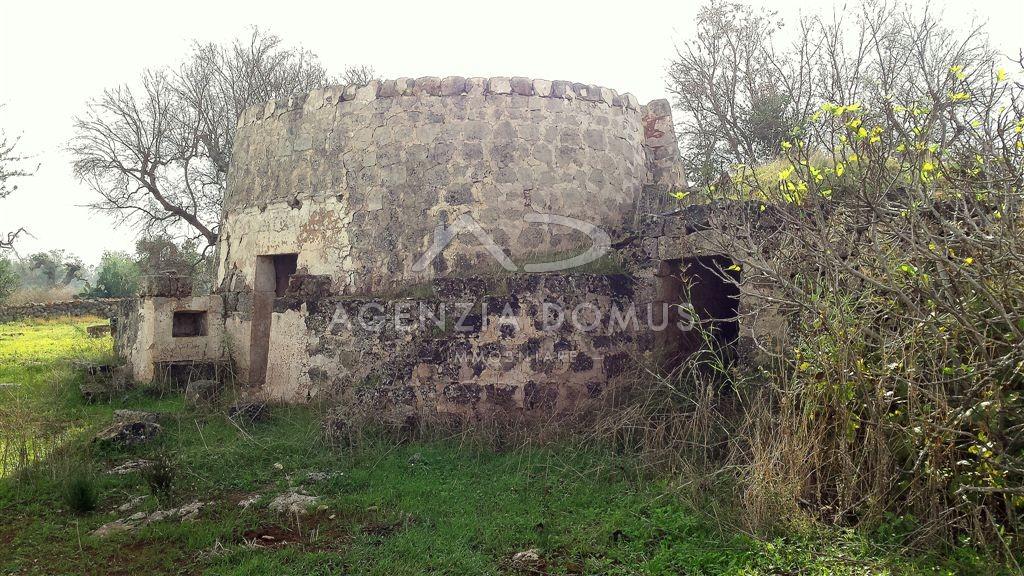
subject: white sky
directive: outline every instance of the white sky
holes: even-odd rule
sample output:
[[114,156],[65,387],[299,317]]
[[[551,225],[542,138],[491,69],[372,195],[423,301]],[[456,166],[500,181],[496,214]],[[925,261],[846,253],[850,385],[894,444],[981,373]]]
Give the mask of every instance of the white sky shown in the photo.
[[[3,1],[0,11],[0,122],[9,136],[21,134],[20,153],[33,155],[41,167],[35,176],[21,180],[18,192],[0,203],[0,233],[24,226],[35,236],[19,243],[20,254],[63,247],[94,264],[105,249],[132,250],[135,232],[127,228],[115,229],[113,218],[80,207],[94,197],[88,187],[74,180],[64,145],[72,135],[72,117],[82,111],[86,100],[119,83],[133,82],[144,67],[178,63],[193,40],[226,42],[254,23],[317,53],[330,72],[338,73],[348,64],[370,64],[385,78],[404,76],[521,76],[578,81],[634,93],[643,102],[665,96],[664,72],[676,42],[691,34],[698,1],[635,2],[536,0],[446,2],[441,0],[369,2],[236,2],[177,0],[173,2],[47,2],[40,0]],[[988,21],[990,37],[996,47],[1011,54],[1024,44],[1019,28],[1024,20],[1024,2],[944,1],[930,2],[941,8],[949,22]],[[787,17],[816,4],[811,2],[764,2]]]

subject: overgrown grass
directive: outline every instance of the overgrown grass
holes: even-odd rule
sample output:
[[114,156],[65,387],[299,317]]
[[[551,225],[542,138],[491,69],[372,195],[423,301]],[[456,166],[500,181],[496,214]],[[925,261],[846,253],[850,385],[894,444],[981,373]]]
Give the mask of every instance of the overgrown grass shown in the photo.
[[[760,540],[729,530],[676,497],[676,482],[644,474],[633,457],[594,446],[524,445],[496,453],[463,436],[397,445],[380,437],[346,450],[330,450],[321,443],[318,410],[304,407],[275,407],[271,420],[243,427],[215,411],[188,412],[179,398],[156,398],[139,389],[109,404],[87,405],[77,399],[77,377],[67,364],[77,358],[104,359],[110,343],[85,339],[82,322],[3,325],[0,374],[23,385],[4,392],[3,408],[16,404],[35,407],[59,429],[70,431],[53,449],[0,482],[0,573],[191,574],[489,574],[518,573],[510,558],[517,552],[537,547],[545,563],[542,572],[573,574],[847,574],[991,572],[971,559],[909,559],[897,549],[852,532],[787,526],[775,540]],[[98,505],[94,513],[73,516],[62,499],[67,479],[72,470],[105,469],[131,458],[156,459],[161,453],[173,456],[174,484],[168,502],[155,501],[140,474],[95,476]],[[100,450],[87,442],[91,433],[109,422],[112,410],[122,407],[164,411],[163,434],[150,444],[130,451]],[[157,522],[130,533],[99,539],[87,534],[100,525],[127,515],[114,509],[135,496],[146,496],[139,509],[152,510],[198,500],[211,503],[194,523]],[[278,494],[298,487],[321,498],[319,509],[299,517],[269,512],[266,503]],[[305,483],[309,471],[334,474],[324,481]],[[253,494],[261,499],[245,510],[237,503]],[[18,423],[5,421],[4,431],[16,428]]]

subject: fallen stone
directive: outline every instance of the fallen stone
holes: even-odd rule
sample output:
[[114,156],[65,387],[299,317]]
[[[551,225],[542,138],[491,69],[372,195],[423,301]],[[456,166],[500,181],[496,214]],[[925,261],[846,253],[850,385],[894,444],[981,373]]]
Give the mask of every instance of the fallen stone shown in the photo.
[[151,513],[137,512],[126,518],[107,523],[90,533],[92,536],[103,538],[118,533],[129,532],[139,527],[165,520],[176,520],[180,522],[190,522],[196,520],[201,509],[209,503],[195,501],[180,507],[155,511]]
[[126,390],[130,385],[131,381],[124,366],[103,365],[84,362],[74,362],[75,369],[85,372],[83,382],[79,387],[81,393],[86,402],[93,402],[112,398],[117,393]]
[[119,506],[116,510],[117,512],[124,513],[128,512],[138,507],[147,497],[143,495],[139,495],[131,498],[123,504]]
[[535,549],[529,549],[529,550],[518,552],[512,556],[512,564],[518,568],[531,570],[535,570],[541,567],[542,563],[539,550]]
[[117,520],[103,525],[90,533],[91,536],[101,538],[105,538],[115,534],[129,532],[134,529],[133,525],[128,523],[124,520]]
[[147,468],[153,464],[153,461],[142,459],[133,459],[125,462],[107,471],[108,474],[121,475],[126,475],[132,473],[141,471]]
[[231,405],[228,409],[228,416],[233,419],[241,420],[251,422],[257,422],[266,420],[269,416],[269,408],[265,403],[259,402],[242,402]]
[[208,405],[217,399],[219,391],[219,383],[213,380],[196,380],[187,385],[184,395],[186,405],[193,407],[203,406]]
[[344,475],[340,472],[324,472],[314,471],[308,473],[302,483],[308,484],[321,482]]
[[286,512],[292,514],[303,514],[310,508],[316,506],[319,501],[319,497],[303,494],[296,492],[290,492],[279,496],[270,502],[268,508],[273,511],[282,513]]
[[160,425],[145,421],[135,421],[133,422],[118,422],[103,430],[94,437],[93,442],[118,447],[127,447],[136,446],[147,442],[159,434],[162,429]]
[[145,422],[153,424],[157,423],[159,417],[158,413],[124,409],[114,410],[113,418],[115,422],[129,423],[134,422]]

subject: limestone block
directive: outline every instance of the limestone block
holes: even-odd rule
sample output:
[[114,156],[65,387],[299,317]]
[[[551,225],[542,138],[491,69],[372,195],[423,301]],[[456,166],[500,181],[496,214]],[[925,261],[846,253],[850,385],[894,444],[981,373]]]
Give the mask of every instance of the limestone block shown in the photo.
[[489,79],[488,88],[488,92],[491,94],[512,94],[512,87],[510,79],[507,77],[493,77]]
[[379,87],[379,82],[375,80],[364,86],[357,88],[354,100],[360,103],[365,103],[373,101],[377,98]]
[[513,77],[510,82],[513,93],[524,96],[533,96],[533,82],[531,79],[523,77]]
[[407,96],[412,95],[415,84],[415,80],[411,78],[403,77],[395,80],[395,86],[397,94],[403,96]]
[[533,90],[535,95],[541,97],[550,97],[552,93],[552,82],[547,80],[535,79],[533,82]]
[[416,95],[425,95],[436,96],[440,95],[440,78],[429,76],[417,78],[412,92]]
[[441,80],[440,87],[440,96],[451,96],[460,95],[466,90],[466,80],[464,77],[456,76],[449,76]]
[[466,91],[467,95],[482,95],[486,92],[487,84],[487,78],[479,77],[474,77],[466,79]]

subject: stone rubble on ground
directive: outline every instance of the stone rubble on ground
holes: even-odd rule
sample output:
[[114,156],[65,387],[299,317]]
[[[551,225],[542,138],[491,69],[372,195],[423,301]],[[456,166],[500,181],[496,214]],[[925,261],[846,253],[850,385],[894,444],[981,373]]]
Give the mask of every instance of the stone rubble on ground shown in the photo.
[[131,459],[107,471],[108,474],[119,475],[126,475],[132,473],[141,471],[147,468],[153,464],[153,461],[142,459]]
[[296,492],[290,492],[285,494],[280,495],[270,502],[268,506],[269,509],[276,512],[287,512],[291,514],[302,514],[319,502],[319,497],[303,494]]
[[159,418],[159,414],[153,412],[125,409],[119,409],[114,411],[113,418],[115,422],[122,422],[127,423],[141,421],[156,424]]
[[214,380],[197,380],[189,383],[186,387],[184,394],[185,404],[191,407],[197,407],[206,406],[215,401],[219,392],[219,383]]
[[527,569],[535,569],[541,566],[541,562],[540,554],[538,549],[529,549],[529,550],[518,552],[512,556],[512,563],[517,567]]
[[304,484],[322,482],[337,477],[343,476],[345,474],[341,472],[327,472],[311,471],[313,472],[308,472],[302,482]]
[[103,525],[90,533],[93,537],[104,538],[114,534],[133,531],[139,527],[156,522],[174,520],[181,522],[190,522],[196,520],[202,508],[210,503],[195,501],[174,509],[158,510],[148,514],[140,511],[125,518],[116,520]]
[[232,405],[228,409],[228,416],[233,419],[249,422],[259,422],[269,418],[269,408],[265,403],[259,402],[240,402]]
[[140,445],[152,439],[161,432],[162,427],[149,419],[149,413],[140,413],[147,415],[139,419],[120,420],[101,431],[94,437],[93,442],[117,447],[128,447]]
[[140,495],[131,498],[116,509],[117,512],[122,513],[126,513],[136,508],[146,499],[146,495]]

